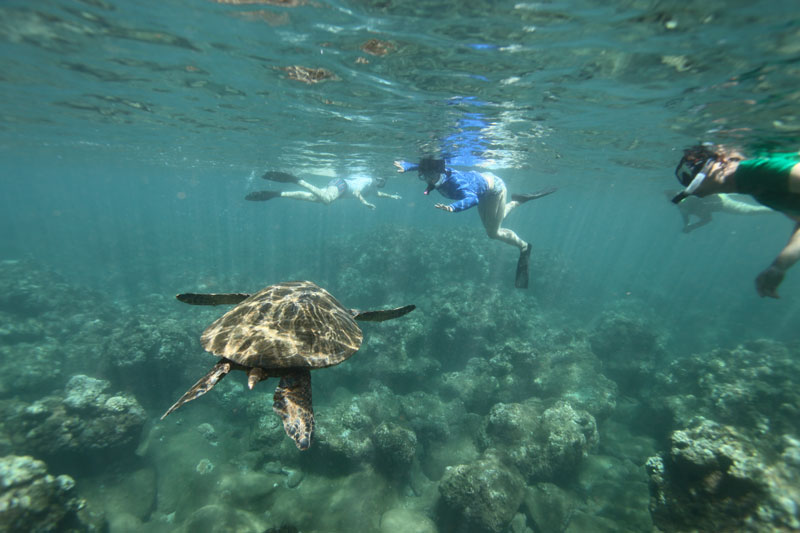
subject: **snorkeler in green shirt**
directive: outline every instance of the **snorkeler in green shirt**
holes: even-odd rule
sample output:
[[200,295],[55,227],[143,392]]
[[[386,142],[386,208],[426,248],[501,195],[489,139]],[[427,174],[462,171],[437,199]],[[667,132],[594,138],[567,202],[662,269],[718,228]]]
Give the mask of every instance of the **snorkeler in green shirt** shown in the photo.
[[783,280],[786,271],[800,259],[800,153],[764,154],[754,158],[746,158],[739,152],[714,145],[698,145],[685,150],[684,155],[676,169],[676,177],[685,188],[671,200],[677,204],[690,195],[704,197],[712,194],[729,193],[748,194],[761,204],[783,213],[795,222],[789,241],[769,267],[757,276],[755,283],[758,295],[778,298],[777,288]]

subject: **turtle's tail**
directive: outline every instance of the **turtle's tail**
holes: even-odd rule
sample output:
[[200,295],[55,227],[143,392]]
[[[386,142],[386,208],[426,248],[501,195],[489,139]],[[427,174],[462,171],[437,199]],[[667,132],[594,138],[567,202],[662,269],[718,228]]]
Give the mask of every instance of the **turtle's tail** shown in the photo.
[[185,394],[162,415],[161,420],[180,407],[184,404],[201,396],[210,390],[226,375],[230,372],[232,367],[231,362],[225,359],[221,359],[209,372],[189,389]]

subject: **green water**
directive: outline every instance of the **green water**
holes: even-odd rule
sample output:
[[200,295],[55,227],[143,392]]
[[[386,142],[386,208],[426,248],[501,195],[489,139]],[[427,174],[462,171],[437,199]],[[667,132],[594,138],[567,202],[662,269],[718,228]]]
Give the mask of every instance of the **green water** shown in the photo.
[[[201,523],[226,524],[230,531],[261,531],[284,524],[306,531],[402,530],[391,524],[425,517],[437,531],[466,531],[465,521],[440,501],[445,467],[475,463],[498,443],[478,436],[497,404],[579,403],[597,420],[599,439],[575,471],[524,479],[525,502],[540,502],[548,482],[578,502],[559,527],[543,523],[534,503],[523,503],[499,531],[651,531],[644,459],[668,449],[667,434],[689,423],[679,416],[662,428],[647,428],[636,408],[669,396],[694,395],[713,406],[717,389],[659,389],[672,361],[693,358],[699,384],[707,362],[721,356],[745,375],[750,361],[735,348],[759,340],[777,343],[748,348],[769,369],[771,353],[797,355],[800,273],[789,271],[776,300],[758,298],[752,282],[785,244],[793,223],[779,213],[750,217],[716,214],[711,224],[686,235],[664,192],[679,189],[673,173],[683,148],[703,140],[745,150],[795,151],[799,148],[800,12],[795,2],[566,1],[562,2],[258,1],[249,2],[76,0],[8,1],[0,4],[0,245],[2,305],[0,401],[9,420],[33,402],[62,391],[73,374],[108,380],[110,390],[135,396],[148,417],[140,438],[99,461],[83,449],[66,461],[44,456],[11,421],[1,430],[0,454],[41,456],[54,474],[72,474],[79,494],[118,531],[194,530]],[[328,288],[348,307],[418,306],[408,320],[364,327],[366,344],[351,362],[313,375],[319,427],[350,428],[375,444],[374,425],[385,422],[413,431],[418,441],[412,465],[388,466],[372,452],[350,457],[329,439],[300,458],[270,411],[273,381],[250,394],[239,374],[163,423],[157,417],[215,361],[199,345],[199,335],[225,308],[187,308],[171,298],[178,292],[249,292],[289,279],[310,279]],[[397,174],[391,162],[443,154],[457,168],[487,170],[501,176],[512,193],[558,187],[557,193],[514,210],[504,224],[534,245],[530,290],[513,288],[516,250],[486,237],[475,209],[453,214],[434,209],[440,195],[425,196],[415,173]],[[356,174],[385,177],[399,200],[373,199],[374,211],[349,198],[327,206],[278,198],[262,203],[243,201],[252,190],[295,188],[260,179],[267,169],[290,172],[317,185]],[[737,381],[745,409],[768,414],[784,404],[798,408],[792,374],[783,381]],[[587,398],[606,387],[582,381],[599,374],[615,384],[613,410]],[[604,356],[594,342],[623,321],[636,323]],[[738,422],[756,446],[775,447],[751,419]],[[349,405],[370,405],[367,424],[345,419]],[[293,66],[325,70],[313,84],[295,78]],[[220,437],[215,447],[194,428],[210,422]],[[611,354],[646,366],[632,377]],[[291,488],[276,464],[305,477]],[[783,398],[774,406],[747,387]],[[215,465],[206,475],[194,468],[203,458]],[[151,495],[134,510],[132,493]],[[536,381],[545,368],[564,374]],[[636,452],[618,443],[643,441]],[[797,427],[781,427],[780,434],[797,435]],[[688,415],[714,413],[696,405]],[[607,488],[596,484],[614,470]],[[388,512],[411,508],[413,517]]]

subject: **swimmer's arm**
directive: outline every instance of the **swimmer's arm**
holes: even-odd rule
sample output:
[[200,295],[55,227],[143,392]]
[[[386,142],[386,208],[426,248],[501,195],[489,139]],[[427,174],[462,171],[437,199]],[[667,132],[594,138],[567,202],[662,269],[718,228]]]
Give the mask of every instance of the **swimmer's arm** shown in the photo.
[[390,194],[385,193],[381,191],[377,191],[377,196],[381,198],[386,198],[399,200],[401,197],[400,195]]
[[468,192],[464,191],[463,196],[460,200],[454,202],[448,206],[452,212],[457,212],[465,210],[475,206],[479,203],[479,199],[477,195],[470,191]]
[[788,243],[781,251],[769,268],[760,273],[756,280],[756,287],[760,296],[766,296],[778,298],[777,289],[783,278],[787,270],[800,260],[800,221],[796,219],[796,224]]
[[792,167],[789,178],[789,191],[792,193],[800,194],[800,162]]
[[370,203],[364,198],[360,192],[354,191],[353,194],[361,203],[371,209],[375,209],[375,205]]
[[688,212],[682,204],[678,204],[679,212],[681,216],[683,224],[683,233],[687,233],[691,230],[691,226],[690,217]]
[[797,222],[788,243],[780,253],[774,262],[774,265],[780,267],[784,272],[792,266],[800,259],[800,222]]
[[392,163],[397,168],[397,172],[402,173],[418,169],[418,164],[416,164],[402,160],[397,160]]
[[710,214],[706,217],[702,218],[696,222],[692,223],[687,223],[684,225],[683,232],[688,233],[694,230],[706,225],[713,220]]
[[726,212],[740,214],[753,214],[770,212],[773,210],[765,206],[753,204],[735,199],[730,197],[726,194],[719,194],[718,197],[721,203],[721,209]]

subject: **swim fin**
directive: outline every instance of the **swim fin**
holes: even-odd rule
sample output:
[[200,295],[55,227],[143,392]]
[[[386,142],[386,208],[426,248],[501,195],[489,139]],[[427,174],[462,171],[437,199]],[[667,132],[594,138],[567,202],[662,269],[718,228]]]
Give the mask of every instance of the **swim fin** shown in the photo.
[[553,193],[557,191],[557,187],[545,189],[534,193],[520,194],[512,194],[511,197],[512,201],[516,201],[521,204],[526,202],[532,200],[538,199]]
[[517,265],[515,283],[515,287],[524,289],[528,288],[529,280],[529,262],[532,249],[532,245],[528,243],[525,248],[521,250]]
[[295,176],[288,173],[277,171],[267,171],[262,177],[263,179],[272,181],[276,182],[287,183],[297,183],[299,179]]
[[247,194],[245,199],[249,201],[266,201],[276,197],[280,196],[280,191],[264,190],[266,191],[255,191]]

